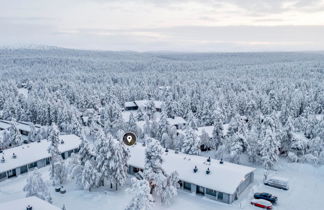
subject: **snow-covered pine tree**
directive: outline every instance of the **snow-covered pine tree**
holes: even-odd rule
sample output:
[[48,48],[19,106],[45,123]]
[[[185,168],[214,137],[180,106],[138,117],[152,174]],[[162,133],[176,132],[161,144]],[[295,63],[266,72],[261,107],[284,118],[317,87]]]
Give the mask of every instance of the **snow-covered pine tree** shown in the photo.
[[40,173],[37,171],[32,172],[27,178],[27,182],[23,189],[24,192],[26,192],[26,197],[35,196],[50,203],[52,203],[52,200],[48,187],[42,178]]
[[12,125],[9,127],[10,141],[10,143],[13,145],[18,146],[23,144],[23,141],[22,136],[17,126],[17,123],[15,119],[12,120],[10,124]]
[[166,112],[163,109],[161,115],[159,122],[158,123],[159,126],[157,136],[158,139],[161,139],[163,134],[168,132],[169,125]]
[[179,184],[178,183],[179,179],[178,177],[178,173],[175,171],[169,175],[163,184],[163,188],[160,197],[161,195],[161,202],[167,205],[171,204],[171,203],[173,200],[177,195],[178,194],[177,189]]
[[98,173],[94,165],[93,161],[89,160],[87,160],[83,169],[81,177],[81,184],[84,190],[86,190],[90,191],[95,187],[97,186],[98,180]]
[[187,126],[188,126],[193,129],[196,130],[197,130],[198,126],[198,122],[197,119],[192,112],[191,110],[188,114],[187,119]]
[[134,178],[133,177],[132,182],[133,182],[130,192],[134,194],[134,196],[131,200],[130,202],[125,209],[126,210],[148,210],[152,208],[152,196],[150,193],[151,189],[150,188],[150,183],[146,180],[138,180]]
[[50,176],[50,177],[53,183],[53,185],[58,185],[63,183],[65,179],[66,174],[62,156],[61,157],[61,153],[58,148],[60,143],[59,135],[60,133],[57,126],[53,124],[50,129],[49,134],[47,139],[50,143],[48,150],[51,156]]
[[132,133],[137,133],[137,127],[135,118],[132,112],[129,117],[129,120],[127,124],[127,131],[134,132]]
[[95,145],[96,156],[95,163],[96,161],[96,166],[95,166],[98,173],[98,184],[103,184],[105,180],[106,179],[111,176],[110,166],[114,163],[112,162],[113,156],[113,138],[110,134],[106,135],[104,133],[100,128],[95,135],[95,140],[96,144]]
[[188,126],[185,131],[185,133],[182,146],[182,152],[193,155],[198,155],[200,151],[200,142],[194,130]]
[[280,141],[278,140],[273,132],[269,127],[265,132],[265,135],[262,141],[262,147],[260,151],[261,159],[262,162],[265,169],[269,169],[273,168],[274,164],[278,161],[279,155],[278,157],[279,153]]
[[162,191],[163,185],[164,180],[165,182],[166,176],[165,172],[162,167],[163,158],[162,160],[163,149],[158,141],[154,139],[148,139],[148,144],[145,151],[145,158],[144,175],[145,179],[150,183],[151,191],[154,195],[159,196],[160,196]]
[[111,182],[115,184],[116,186],[116,190],[118,190],[118,186],[122,186],[125,182],[127,178],[127,171],[128,167],[127,162],[129,158],[129,153],[123,142],[115,139],[113,140],[112,141],[112,151],[113,153],[111,157],[110,171],[111,177]]
[[200,139],[200,143],[203,148],[204,146],[204,149],[211,149],[211,148],[215,149],[214,144],[213,139],[210,138],[207,132],[203,129],[201,135],[199,137]]
[[212,140],[211,140],[212,142],[210,146],[211,146],[211,148],[217,149],[220,145],[224,143],[223,141],[224,139],[223,130],[224,130],[222,121],[219,120],[214,123],[214,124],[212,136]]

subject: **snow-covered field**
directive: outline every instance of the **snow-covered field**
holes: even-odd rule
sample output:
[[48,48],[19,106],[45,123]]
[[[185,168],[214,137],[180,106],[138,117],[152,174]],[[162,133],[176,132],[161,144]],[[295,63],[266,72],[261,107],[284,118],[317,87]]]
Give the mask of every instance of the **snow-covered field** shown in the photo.
[[[316,167],[306,164],[294,164],[281,161],[278,166],[277,174],[289,178],[290,190],[286,191],[269,187],[262,184],[263,174],[263,169],[259,168],[256,170],[254,183],[242,194],[239,200],[230,205],[225,204],[185,192],[181,191],[171,206],[165,206],[155,205],[153,209],[164,210],[180,210],[184,209],[197,210],[217,209],[224,210],[247,209],[260,209],[250,205],[249,202],[254,192],[269,192],[278,196],[278,204],[274,206],[274,209],[283,210],[319,210],[323,209],[324,203],[323,194],[324,196],[324,166]],[[51,187],[51,194],[53,198],[53,204],[59,207],[66,206],[68,210],[99,210],[108,209],[121,210],[125,208],[132,196],[124,189],[117,192],[107,191],[103,188],[90,192],[85,191],[80,189],[74,185],[71,184],[66,186],[67,190],[66,194],[56,193]],[[10,201],[16,199],[23,198],[25,195],[22,189],[26,182],[27,175],[21,175],[19,177],[0,182],[0,202]],[[39,169],[44,179],[49,181],[48,174],[48,167]]]

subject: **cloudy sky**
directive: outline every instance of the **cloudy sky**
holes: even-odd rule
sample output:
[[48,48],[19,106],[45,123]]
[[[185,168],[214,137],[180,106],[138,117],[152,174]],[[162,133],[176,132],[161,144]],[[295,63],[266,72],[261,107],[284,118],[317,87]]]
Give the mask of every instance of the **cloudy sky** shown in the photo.
[[312,50],[324,50],[324,0],[0,0],[0,46],[45,45],[83,49],[114,50],[156,51],[289,51]]

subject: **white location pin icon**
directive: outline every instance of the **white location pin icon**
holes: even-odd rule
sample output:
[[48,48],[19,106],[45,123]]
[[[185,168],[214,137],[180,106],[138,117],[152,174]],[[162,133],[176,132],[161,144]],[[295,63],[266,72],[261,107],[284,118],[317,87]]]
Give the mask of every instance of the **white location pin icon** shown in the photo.
[[127,136],[127,141],[130,143],[132,140],[133,139],[132,136],[128,135],[130,136]]

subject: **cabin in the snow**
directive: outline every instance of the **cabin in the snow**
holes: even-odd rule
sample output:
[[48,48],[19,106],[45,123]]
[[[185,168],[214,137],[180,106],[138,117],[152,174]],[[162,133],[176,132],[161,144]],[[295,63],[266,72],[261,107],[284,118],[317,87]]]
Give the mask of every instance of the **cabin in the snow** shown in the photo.
[[146,100],[134,100],[136,101],[132,101],[126,102],[124,103],[124,107],[125,111],[135,111],[139,109],[145,110],[146,109],[149,107],[149,103],[153,102],[155,108],[157,112],[161,112],[162,101],[158,101],[152,100],[154,101]]
[[[27,172],[36,168],[40,168],[50,164],[51,159],[48,149],[51,143],[47,141],[39,141],[4,150],[0,154],[0,181],[10,178],[18,176],[20,174],[27,173]],[[81,141],[79,137],[75,135],[60,135],[61,144],[59,146],[60,151],[63,159],[70,157],[73,152],[77,152],[81,143]]]
[[0,209],[3,210],[61,210],[61,208],[59,208],[37,197],[33,196],[31,197],[29,197],[15,200],[7,202],[1,203],[0,204]]
[[[166,173],[170,174],[174,171],[178,172],[180,181],[178,182],[183,190],[207,197],[211,199],[230,204],[239,197],[242,192],[254,181],[254,168],[222,161],[199,156],[185,154],[176,152],[172,150],[169,150],[164,153],[163,158],[164,161],[162,165]],[[143,171],[145,162],[145,148],[147,147],[137,144],[129,147],[130,152],[129,167],[128,172],[138,177],[141,177],[140,172]]]
[[[35,125],[32,123],[20,121],[18,122],[16,122],[17,127],[22,135],[24,136],[28,136],[31,130],[33,125],[36,127],[34,128],[38,128],[42,127],[39,125]],[[0,120],[0,130],[5,130],[11,127],[13,122],[5,120]]]

